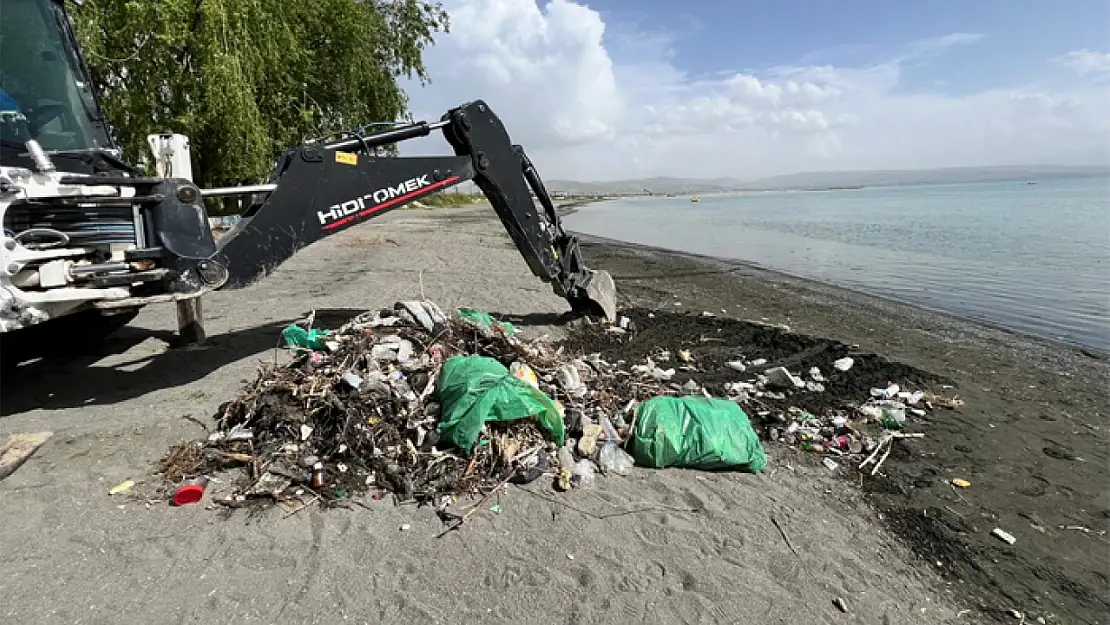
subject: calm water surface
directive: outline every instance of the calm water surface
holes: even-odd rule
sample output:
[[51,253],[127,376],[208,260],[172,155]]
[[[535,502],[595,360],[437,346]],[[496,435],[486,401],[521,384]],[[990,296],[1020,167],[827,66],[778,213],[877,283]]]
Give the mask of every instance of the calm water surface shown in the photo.
[[676,250],[759,263],[763,266],[997,324],[1015,330],[1110,352],[1110,178],[1043,179],[1034,185],[1018,182],[943,185],[812,192],[772,192],[702,198],[698,204],[686,198],[614,200],[591,206],[565,219],[568,230]]

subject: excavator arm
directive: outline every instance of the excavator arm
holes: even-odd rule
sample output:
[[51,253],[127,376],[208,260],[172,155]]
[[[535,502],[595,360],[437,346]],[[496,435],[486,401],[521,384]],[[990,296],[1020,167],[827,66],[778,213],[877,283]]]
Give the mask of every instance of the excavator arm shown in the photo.
[[[137,189],[138,198],[156,204],[147,211],[145,248],[127,252],[128,263],[150,262],[159,267],[158,281],[178,297],[209,290],[245,288],[265,277],[300,250],[321,239],[357,225],[436,192],[472,179],[486,196],[534,275],[551,285],[554,292],[569,301],[573,312],[615,319],[615,288],[610,274],[586,268],[576,238],[565,231],[543,182],[521,147],[513,145],[500,119],[480,100],[450,110],[439,122],[410,124],[382,132],[329,143],[305,143],[283,154],[268,185],[201,190],[182,179],[146,179],[150,189]],[[209,228],[200,198],[261,193],[265,199],[252,205],[237,226],[216,241]],[[456,156],[418,157],[376,157],[376,148],[427,135],[440,129]],[[134,272],[107,273],[93,278],[102,287],[122,284],[136,277]],[[142,186],[142,181],[127,178],[128,184]]]
[[[577,240],[563,229],[552,201],[538,173],[520,146],[513,145],[500,119],[480,100],[449,110],[438,123],[422,122],[330,143],[302,145],[284,155],[275,172],[273,187],[263,202],[256,204],[207,257],[209,273],[228,275],[219,288],[243,288],[264,277],[299,250],[320,239],[355,226],[428,195],[472,179],[487,198],[534,275],[551,284],[555,293],[567,299],[574,311],[615,318],[614,288],[609,274],[588,269],[582,259]],[[440,129],[456,156],[426,157],[375,157],[374,149],[432,133]]]

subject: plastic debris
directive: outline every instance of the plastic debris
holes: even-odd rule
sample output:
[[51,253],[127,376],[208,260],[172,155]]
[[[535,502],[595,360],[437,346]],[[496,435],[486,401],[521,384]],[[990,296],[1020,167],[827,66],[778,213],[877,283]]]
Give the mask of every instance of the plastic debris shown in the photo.
[[579,460],[574,466],[573,473],[573,479],[575,484],[582,488],[589,488],[593,486],[595,482],[595,472],[593,463],[589,460],[584,458]]
[[971,482],[964,479],[959,478],[955,478],[952,480],[952,484],[958,487],[962,488],[966,488],[971,486]]
[[532,419],[551,436],[556,444],[562,444],[564,436],[564,424],[559,410],[550,397],[537,388],[511,374],[504,365],[491,357],[455,355],[445,362],[435,383],[442,403],[438,430],[441,440],[453,444],[467,456],[487,423]]
[[883,399],[891,399],[897,396],[901,388],[896,384],[891,383],[887,388],[876,388],[871,390],[872,397]]
[[350,372],[345,372],[342,376],[343,381],[357,391],[360,388],[363,382],[362,378],[355,374]]
[[187,481],[179,485],[176,489],[173,495],[172,500],[173,505],[178,506],[186,505],[199,502],[203,497],[208,480],[203,477],[199,477]]
[[563,389],[574,397],[580,398],[585,396],[588,390],[581,380],[580,375],[576,367],[572,364],[565,364],[558,369],[557,374],[559,382]]
[[1015,544],[1016,538],[1011,534],[999,528],[995,528],[991,531],[991,535],[992,535],[1007,543],[1011,545]]
[[[767,460],[755,424],[773,441],[822,455],[821,462],[831,470],[874,463],[876,472],[896,440],[921,435],[902,433],[932,405],[926,392],[889,382],[870,399],[865,386],[858,404],[844,396],[845,377],[821,371],[844,371],[844,358],[831,364],[764,353],[803,372],[795,375],[781,365],[764,370],[763,343],[731,344],[710,330],[673,337],[657,332],[659,344],[645,346],[639,325],[646,319],[674,319],[683,313],[648,312],[615,325],[587,322],[571,327],[580,338],[560,344],[522,339],[516,329],[474,309],[458,308],[447,317],[432,302],[398,302],[391,308],[371,310],[332,330],[310,330],[311,323],[290,326],[288,343],[296,356],[289,365],[266,364],[238,395],[215,411],[215,431],[204,439],[172,447],[160,466],[169,491],[183,480],[220,472],[221,485],[212,502],[236,508],[260,498],[293,512],[318,501],[324,507],[361,495],[425,504],[446,519],[457,502],[468,496],[484,499],[470,509],[490,509],[488,498],[506,483],[527,483],[546,475],[559,491],[598,487],[633,472],[636,465],[761,471]],[[691,314],[702,327],[736,322]],[[242,469],[228,479],[223,471]]]
[[766,466],[767,458],[758,438],[752,429],[747,416],[735,402],[717,398],[689,397],[655,397],[638,406],[635,431],[631,442],[633,455],[640,464],[653,467],[678,467],[708,469],[738,469],[758,473]]
[[125,493],[129,491],[135,484],[134,480],[129,479],[120,483],[113,487],[109,491],[109,495],[113,495],[112,496]]
[[766,371],[765,374],[767,378],[767,384],[774,387],[791,389],[805,387],[805,383],[793,375],[784,367],[776,367]]
[[510,365],[509,372],[516,378],[526,382],[530,385],[537,389],[539,388],[539,381],[534,371],[526,364],[522,362],[516,361]]
[[842,372],[846,372],[852,368],[854,364],[853,358],[849,357],[845,357],[834,361],[833,366],[836,370]]
[[511,336],[515,334],[516,330],[512,323],[494,320],[489,314],[473,308],[465,307],[460,307],[455,311],[459,318],[465,322],[484,331],[486,336],[490,336],[495,333],[501,332],[506,336]]
[[882,422],[884,426],[889,429],[900,430],[904,426],[906,417],[904,409],[898,406],[889,406],[882,408]]
[[598,463],[603,473],[610,474],[627,475],[631,473],[635,460],[629,453],[619,446],[621,440],[616,429],[608,418],[603,416],[601,420],[601,425],[606,440],[599,454]]
[[310,330],[295,324],[285,327],[282,334],[287,346],[296,348],[314,350],[326,349],[325,338],[330,333],[316,329]]

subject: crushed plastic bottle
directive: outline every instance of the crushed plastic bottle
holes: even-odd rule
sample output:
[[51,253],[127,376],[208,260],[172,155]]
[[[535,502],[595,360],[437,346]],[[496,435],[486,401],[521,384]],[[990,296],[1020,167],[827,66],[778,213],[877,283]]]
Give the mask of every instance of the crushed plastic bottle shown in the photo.
[[535,388],[539,388],[538,378],[534,370],[528,364],[518,361],[514,361],[509,368],[511,375],[530,384]]
[[569,447],[563,446],[558,449],[557,456],[560,468],[564,469],[573,470],[575,463],[572,451]]
[[574,480],[578,487],[585,488],[591,488],[595,483],[596,477],[593,463],[587,459],[580,459],[574,466],[573,474]]
[[621,440],[617,431],[607,416],[601,416],[601,424],[606,440],[599,454],[598,463],[603,473],[615,473],[619,475],[629,475],[635,462],[631,455],[618,445]]
[[634,464],[634,459],[622,448],[613,443],[607,442],[603,447],[599,455],[599,464],[602,471],[607,474],[612,473],[624,476],[630,474]]

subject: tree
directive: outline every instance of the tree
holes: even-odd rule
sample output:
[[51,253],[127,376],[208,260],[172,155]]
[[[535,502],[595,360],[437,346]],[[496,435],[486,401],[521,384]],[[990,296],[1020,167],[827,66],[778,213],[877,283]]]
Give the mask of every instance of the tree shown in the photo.
[[448,17],[440,4],[407,0],[90,0],[72,14],[104,110],[129,160],[137,163],[148,151],[146,135],[169,130],[190,136],[195,182],[208,187],[257,183],[266,179],[279,153],[301,141],[372,122],[409,119],[408,98],[397,82],[402,75],[428,82],[422,54],[437,31],[448,31]]

